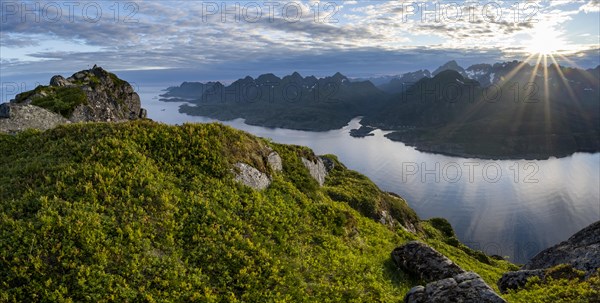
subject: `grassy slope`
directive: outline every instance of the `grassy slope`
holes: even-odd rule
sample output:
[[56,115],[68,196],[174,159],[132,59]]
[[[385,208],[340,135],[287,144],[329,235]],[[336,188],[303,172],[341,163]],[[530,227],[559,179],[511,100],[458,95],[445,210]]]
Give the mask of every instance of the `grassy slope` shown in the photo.
[[[13,136],[0,135],[0,286],[0,302],[35,301],[74,302],[140,301],[151,302],[193,301],[206,302],[360,302],[399,301],[417,281],[395,268],[389,253],[400,244],[415,239],[426,241],[466,269],[476,271],[493,287],[503,272],[515,268],[511,263],[488,259],[456,242],[445,230],[430,222],[420,222],[403,199],[382,192],[368,179],[338,164],[321,189],[309,175],[298,156],[313,157],[312,151],[304,147],[275,144],[219,124],[171,126],[145,121],[121,124],[81,124],[61,126],[43,133],[32,131]],[[234,182],[229,168],[240,160],[273,175],[273,183],[266,191],[258,192]],[[385,209],[400,222],[415,224],[420,231],[418,236],[408,232],[398,225],[383,225],[372,218]],[[271,147],[283,157],[284,172],[274,174],[263,161]]]

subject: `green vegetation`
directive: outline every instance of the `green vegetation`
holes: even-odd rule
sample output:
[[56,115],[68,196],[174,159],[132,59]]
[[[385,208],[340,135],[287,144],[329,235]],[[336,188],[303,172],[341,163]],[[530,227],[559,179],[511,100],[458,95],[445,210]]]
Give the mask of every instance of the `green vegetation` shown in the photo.
[[128,84],[128,82],[119,78],[118,76],[113,73],[107,72],[109,77],[110,77],[115,85],[120,86],[125,85],[123,84]]
[[384,211],[404,226],[411,225],[417,225],[418,219],[417,215],[408,205],[405,200],[393,194],[383,192],[370,180],[366,177],[354,171],[349,170],[332,155],[325,156],[335,163],[335,167],[329,174],[329,181],[324,188],[325,193],[333,200],[346,203],[366,217],[377,219],[381,217]]
[[[528,280],[527,284],[524,288],[516,290],[512,290],[504,296],[509,302],[535,303],[540,302],[575,303],[579,303],[600,302],[600,270],[587,280],[582,280],[583,272],[578,273],[569,266],[560,265],[547,271],[548,276],[543,281],[538,277],[533,277]],[[575,273],[575,278],[572,273]]]
[[[0,255],[0,302],[363,302],[397,302],[419,281],[396,269],[389,255],[394,248],[410,240],[425,241],[466,269],[478,272],[493,288],[503,272],[516,268],[511,263],[491,259],[484,264],[464,245],[448,245],[448,232],[441,232],[437,220],[421,222],[402,198],[382,192],[364,176],[348,170],[333,156],[327,156],[337,164],[320,188],[301,163],[300,157],[316,157],[305,147],[276,144],[218,124],[186,124],[182,126],[169,126],[148,121],[115,124],[97,123],[64,125],[45,132],[27,131],[14,136],[0,135]],[[242,161],[270,174],[273,182],[265,191],[256,191],[235,182],[231,173],[232,164]],[[271,148],[283,158],[283,172],[272,172],[264,161]],[[398,224],[382,224],[377,221],[383,210],[398,221],[419,231],[414,235]]]
[[451,237],[455,237],[455,234],[453,229],[451,225],[446,219],[442,218],[432,218],[427,221],[429,222],[431,226],[440,231],[441,231],[444,236],[449,238]]
[[80,88],[74,87],[37,86],[34,90],[18,95],[15,102],[20,103],[31,97],[32,101],[31,104],[38,106],[59,114],[66,118],[70,117],[76,107],[82,104],[87,104],[87,98],[85,93]]

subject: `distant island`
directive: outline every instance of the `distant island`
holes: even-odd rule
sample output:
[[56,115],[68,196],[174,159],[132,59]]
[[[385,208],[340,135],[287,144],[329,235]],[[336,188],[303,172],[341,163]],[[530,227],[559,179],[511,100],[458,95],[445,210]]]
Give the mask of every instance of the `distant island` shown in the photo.
[[361,128],[350,132],[355,137],[369,136],[374,129],[392,131],[385,136],[391,140],[399,141],[423,151],[466,157],[490,159],[542,159],[567,156],[576,152],[600,152],[600,66],[586,70],[555,65],[543,66],[514,61],[494,64],[477,64],[464,69],[453,60],[433,71],[421,70],[393,77],[387,82],[376,79],[351,79],[339,73],[326,78],[304,77],[297,73],[280,78],[272,74],[262,75],[255,79],[249,76],[238,80],[227,86],[219,82],[184,82],[181,86],[168,88],[160,100],[167,102],[187,102],[179,108],[182,113],[224,120],[243,118],[247,124],[311,131],[324,131],[341,128],[356,116],[363,116]]

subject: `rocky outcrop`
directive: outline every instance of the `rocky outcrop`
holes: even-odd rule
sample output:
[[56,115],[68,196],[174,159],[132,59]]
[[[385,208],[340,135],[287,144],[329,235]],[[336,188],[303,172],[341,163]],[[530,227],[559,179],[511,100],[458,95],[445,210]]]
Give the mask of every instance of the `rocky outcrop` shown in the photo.
[[562,242],[539,253],[521,268],[526,270],[549,268],[561,264],[568,264],[577,269],[585,271],[588,276],[596,272],[600,267],[600,221],[592,224],[573,235],[566,241]]
[[[235,180],[245,185],[257,190],[265,190],[271,183],[271,177],[266,173],[264,173],[247,163],[237,162],[232,170]],[[283,163],[281,158],[278,153],[270,148],[267,148],[259,151],[263,158],[264,164],[270,168],[272,173],[283,171]]]
[[271,181],[268,175],[249,165],[244,163],[235,163],[234,168],[235,180],[241,183],[254,189],[261,190],[266,189],[270,185]]
[[424,286],[417,286],[412,288],[404,298],[404,302],[418,303],[433,302],[505,302],[502,298],[495,293],[477,274],[465,271],[449,259],[426,244],[416,241],[412,241],[395,249],[392,253],[392,258],[397,266],[404,271],[416,276],[426,282],[431,282]]
[[498,287],[501,293],[505,293],[507,290],[520,288],[526,285],[528,279],[532,277],[536,276],[542,279],[545,277],[545,269],[539,269],[537,270],[522,270],[511,272],[505,273],[498,282]]
[[518,271],[505,273],[498,282],[498,286],[501,292],[505,292],[510,289],[516,289],[525,286],[529,278],[536,276],[543,280],[548,276],[556,273],[551,269],[561,264],[566,265],[561,271],[566,271],[568,275],[574,269],[584,271],[586,278],[597,272],[600,267],[600,220],[579,231],[567,240],[562,242],[539,253],[534,257]]
[[503,303],[506,302],[487,285],[480,276],[473,272],[464,272],[456,275],[452,277],[429,283],[425,286],[417,286],[411,289],[405,297],[404,302],[409,303],[425,303],[434,302],[438,303],[453,302]]
[[421,242],[416,241],[412,241],[395,249],[392,253],[392,257],[395,262],[401,269],[419,277],[419,278],[428,282],[446,278],[450,278],[465,271],[449,259],[429,246]]
[[317,181],[320,186],[324,186],[323,185],[325,181],[325,177],[327,176],[327,171],[324,164],[322,159],[318,157],[316,161],[312,161],[305,158],[301,158],[301,160],[304,165],[309,171],[310,175]]
[[32,128],[41,130],[45,130],[53,128],[61,124],[70,123],[67,119],[60,115],[49,111],[43,108],[36,106],[25,104],[3,103],[5,104],[0,104],[0,132],[9,133],[17,133]]
[[99,67],[95,67],[87,71],[82,71],[75,74],[66,80],[73,82],[82,82],[78,85],[86,92],[88,104],[76,108],[72,115],[71,120],[75,122],[84,121],[121,121],[134,120],[140,118],[142,113],[140,98],[131,85],[125,81],[118,79],[115,75],[108,72]]
[[[91,69],[80,71],[67,78],[57,75],[52,77],[49,86],[38,86],[34,90],[20,93],[3,108],[14,108],[9,116],[6,112],[0,115],[0,132],[12,132],[15,128],[19,131],[30,128],[46,130],[62,123],[73,122],[118,122],[146,118],[147,112],[141,108],[141,102],[139,96],[128,82],[120,79],[115,75],[106,71],[100,67],[95,66]],[[56,115],[50,115],[46,112],[51,112]],[[35,118],[31,115],[35,112]]]

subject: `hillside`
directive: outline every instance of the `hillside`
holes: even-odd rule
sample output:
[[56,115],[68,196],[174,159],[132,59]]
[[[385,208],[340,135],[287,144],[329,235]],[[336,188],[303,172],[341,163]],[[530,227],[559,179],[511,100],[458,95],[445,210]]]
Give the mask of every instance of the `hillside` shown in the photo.
[[[401,198],[382,192],[368,179],[347,169],[332,156],[326,157],[334,164],[321,188],[299,159],[315,157],[309,149],[276,144],[218,124],[170,126],[147,121],[114,124],[100,123],[64,125],[45,132],[29,131],[14,136],[0,135],[0,228],[0,301],[11,302],[200,301],[204,302],[275,301],[348,302],[399,301],[417,280],[395,268],[390,258],[391,251],[400,244],[417,239],[427,242],[466,269],[476,271],[492,286],[505,271],[516,268],[507,262],[490,259],[445,236],[428,222],[421,222]],[[273,183],[263,192],[235,182],[231,165],[241,161],[270,174]],[[282,158],[283,170],[275,173],[264,161],[265,151],[275,150]]]

